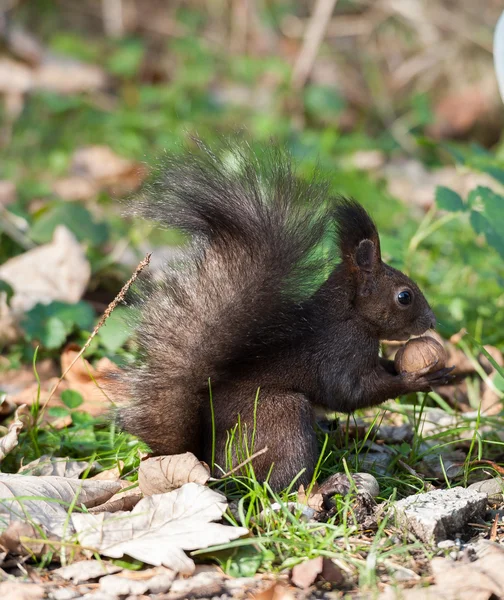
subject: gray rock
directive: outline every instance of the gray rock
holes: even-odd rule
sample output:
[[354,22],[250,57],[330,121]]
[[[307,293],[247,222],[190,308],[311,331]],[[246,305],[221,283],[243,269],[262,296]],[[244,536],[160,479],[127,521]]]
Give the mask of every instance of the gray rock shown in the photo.
[[398,525],[413,533],[424,542],[435,544],[443,540],[453,538],[458,533],[464,530],[468,522],[484,515],[487,502],[486,494],[476,491],[458,487],[445,490],[436,490],[426,493],[411,496],[395,503],[391,510],[396,517]]
[[476,482],[468,486],[468,489],[483,493],[490,499],[494,501],[500,501],[503,499],[504,487],[504,483],[502,477],[498,477],[490,479]]

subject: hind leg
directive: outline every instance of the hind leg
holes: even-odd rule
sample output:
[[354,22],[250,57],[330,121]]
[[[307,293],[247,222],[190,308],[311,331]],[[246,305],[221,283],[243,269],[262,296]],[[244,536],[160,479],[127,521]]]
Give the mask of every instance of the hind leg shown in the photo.
[[[294,478],[304,469],[303,473],[297,480],[296,486],[307,483],[311,480],[318,455],[315,433],[313,427],[313,417],[312,408],[305,395],[289,392],[261,391],[255,408],[255,394],[248,394],[246,399],[242,391],[238,398],[228,393],[218,395],[215,413],[216,417],[216,464],[226,469],[226,450],[227,432],[235,426],[239,416],[242,434],[246,432],[249,455],[267,447],[266,452],[253,459],[252,464],[258,481],[264,481],[273,467],[269,481],[274,490],[279,490],[288,486]],[[233,454],[233,468],[246,458],[247,453],[243,451],[245,444],[241,442],[242,452],[239,451],[241,440],[237,440]],[[254,436],[254,408],[256,426]],[[252,449],[252,436],[255,440]],[[204,445],[208,450],[208,441]],[[205,459],[209,459],[207,451]],[[210,439],[205,435],[206,440]]]

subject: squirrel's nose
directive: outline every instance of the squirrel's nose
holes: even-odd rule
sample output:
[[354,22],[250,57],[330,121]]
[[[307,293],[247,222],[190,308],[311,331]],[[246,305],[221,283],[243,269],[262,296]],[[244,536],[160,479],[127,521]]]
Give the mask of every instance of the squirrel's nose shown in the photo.
[[435,329],[436,325],[436,319],[434,314],[431,310],[429,316],[430,320],[430,324],[429,328],[431,329]]

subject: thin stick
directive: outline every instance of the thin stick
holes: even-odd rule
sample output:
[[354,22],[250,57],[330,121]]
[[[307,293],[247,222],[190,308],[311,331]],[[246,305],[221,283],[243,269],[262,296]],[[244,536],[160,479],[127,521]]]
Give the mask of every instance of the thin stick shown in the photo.
[[145,267],[149,265],[151,256],[152,253],[148,253],[136,268],[133,274],[104,312],[100,320],[84,345],[69,365],[62,374],[54,387],[51,391],[42,408],[44,410],[62,381],[68,373],[87,349],[98,332],[117,305],[123,300],[128,290]]
[[316,4],[305,33],[302,46],[295,63],[292,78],[292,85],[294,89],[299,90],[303,88],[311,72],[317,56],[319,49],[329,25],[331,16],[335,7],[337,0],[317,0]]
[[246,465],[259,456],[263,454],[268,451],[268,447],[267,446],[254,453],[250,456],[244,461],[235,467],[231,470],[221,476],[219,479],[223,479],[229,476],[237,471]]

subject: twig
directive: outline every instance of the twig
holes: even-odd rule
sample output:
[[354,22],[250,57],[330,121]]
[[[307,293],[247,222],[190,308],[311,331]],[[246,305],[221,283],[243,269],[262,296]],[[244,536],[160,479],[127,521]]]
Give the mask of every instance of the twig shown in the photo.
[[125,32],[124,21],[124,9],[122,0],[102,0],[101,4],[103,24],[106,35],[113,38],[118,38],[123,37]]
[[292,88],[299,90],[303,88],[311,72],[326,31],[329,25],[331,16],[335,7],[337,0],[317,0],[314,10],[307,27],[304,37],[302,46],[295,63],[292,78]]
[[219,479],[223,479],[229,476],[239,470],[244,466],[249,463],[256,458],[261,455],[268,451],[268,447],[267,446],[254,453],[250,456],[244,461],[226,473],[222,475]]
[[97,325],[95,327],[84,345],[69,365],[62,374],[51,391],[42,408],[44,410],[62,381],[68,373],[87,349],[98,332],[117,305],[123,300],[128,290],[145,267],[149,265],[151,256],[152,253],[148,253],[139,264],[132,275],[114,299],[108,306]]

